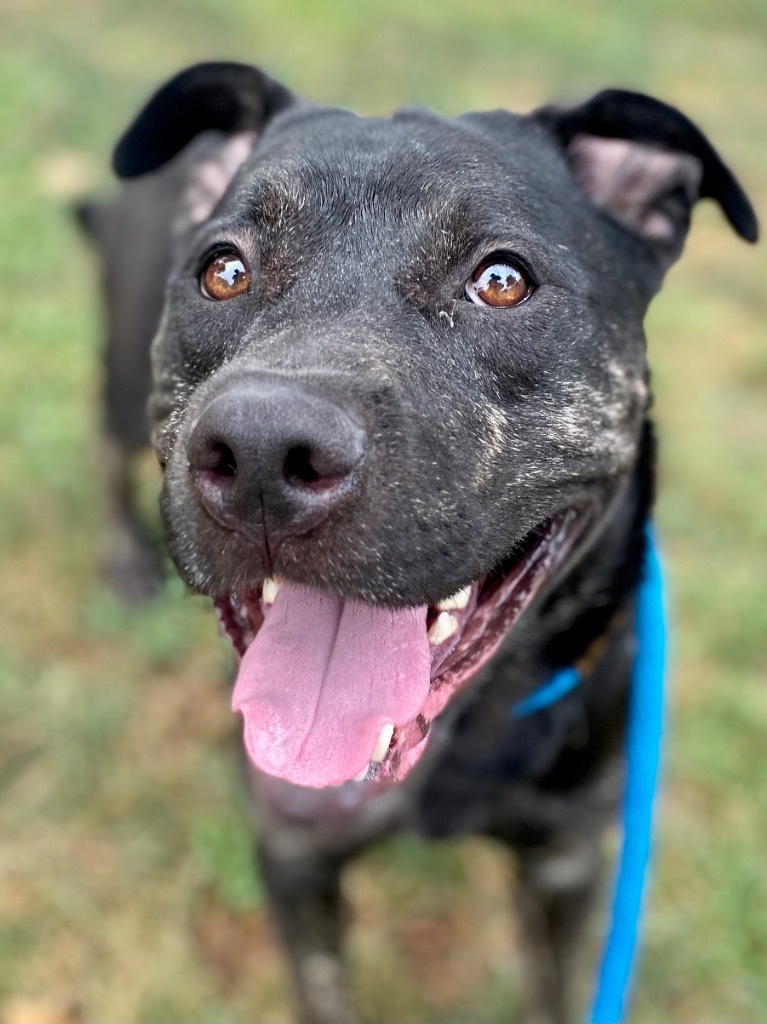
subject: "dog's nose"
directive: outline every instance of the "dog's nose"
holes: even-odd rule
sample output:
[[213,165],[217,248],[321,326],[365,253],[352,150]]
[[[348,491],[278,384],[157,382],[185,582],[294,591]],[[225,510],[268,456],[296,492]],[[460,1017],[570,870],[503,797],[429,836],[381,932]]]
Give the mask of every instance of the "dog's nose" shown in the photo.
[[260,529],[262,525],[271,541],[302,533],[320,524],[355,487],[365,452],[365,433],[359,422],[333,402],[304,390],[301,386],[254,379],[236,384],[214,398],[202,412],[189,437],[187,449],[190,475],[201,502],[209,514],[220,523],[233,529]]

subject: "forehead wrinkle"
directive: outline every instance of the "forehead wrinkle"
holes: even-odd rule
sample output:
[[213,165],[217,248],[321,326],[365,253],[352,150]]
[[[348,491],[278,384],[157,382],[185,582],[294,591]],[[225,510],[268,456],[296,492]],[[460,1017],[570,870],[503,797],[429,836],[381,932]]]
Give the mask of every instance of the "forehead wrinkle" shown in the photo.
[[392,217],[430,217],[440,220],[479,221],[490,204],[491,193],[478,201],[474,201],[483,184],[472,159],[467,167],[453,154],[432,153],[415,140],[393,139],[394,145],[372,149],[363,146],[342,150],[318,146],[311,139],[303,150],[264,155],[250,166],[250,180],[245,193],[245,201],[258,215],[278,217],[289,208],[302,209],[307,203],[319,209],[352,201],[359,210],[369,208]]
[[299,177],[288,165],[276,163],[262,169],[250,181],[245,198],[249,217],[258,226],[269,226],[283,221],[290,212],[301,212],[308,204],[308,193]]
[[343,163],[330,167],[316,155],[271,161],[256,169],[245,196],[245,218],[263,238],[271,238],[270,249],[275,246],[282,252],[300,242],[300,250],[294,256],[307,256],[319,240],[329,244],[328,226],[339,241],[342,236],[349,240],[349,231],[359,233],[361,242],[381,257],[386,249],[395,248],[400,257],[426,263],[450,261],[483,236],[483,230],[477,226],[481,211],[468,212],[465,195],[437,195],[433,181],[413,167],[398,163],[390,154],[383,157],[363,153],[346,156]]
[[515,175],[505,174],[501,190],[488,182],[475,154],[466,158],[460,153],[432,152],[412,140],[396,136],[376,150],[365,144],[355,150],[356,135],[343,153],[315,139],[308,139],[305,150],[269,151],[251,165],[250,180],[238,204],[256,231],[268,237],[271,253],[306,258],[319,242],[329,243],[328,227],[339,244],[349,241],[362,252],[397,255],[394,277],[400,290],[413,286],[420,291],[477,253],[479,257],[501,248],[560,267],[570,262],[559,248],[555,253],[532,224],[536,214],[527,208],[529,189]]
[[[528,134],[519,130],[516,118],[510,118],[508,137],[502,146],[498,140],[473,130],[471,123],[460,119],[450,121],[424,111],[407,109],[396,113],[393,119],[360,117],[343,110],[328,110],[324,125],[293,123],[254,157],[249,169],[258,190],[266,180],[282,193],[263,196],[263,211],[278,220],[309,203],[317,212],[335,211],[349,215],[349,221],[364,220],[368,211],[386,219],[421,222],[433,218],[437,229],[458,235],[463,226],[488,224],[486,233],[511,242],[517,234],[537,241],[541,183],[537,171],[531,181],[527,162],[514,159],[518,142]],[[415,119],[421,132],[414,136],[412,123]],[[254,191],[251,198],[254,205],[262,201]],[[478,133],[484,146],[478,148]],[[440,218],[452,222],[439,225]]]

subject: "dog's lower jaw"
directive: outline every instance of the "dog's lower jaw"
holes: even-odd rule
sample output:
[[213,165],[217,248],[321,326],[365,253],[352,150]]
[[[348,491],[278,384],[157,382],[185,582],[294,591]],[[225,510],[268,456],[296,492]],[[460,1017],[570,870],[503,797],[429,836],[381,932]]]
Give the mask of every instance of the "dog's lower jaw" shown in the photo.
[[[256,768],[295,784],[315,788],[340,787],[330,805],[350,809],[404,779],[426,751],[432,722],[470,683],[492,656],[534,597],[553,579],[594,520],[590,505],[555,515],[525,539],[520,552],[495,572],[434,606],[399,610],[370,606],[287,583],[278,592],[274,580],[265,581],[255,590],[216,601],[220,622],[243,659],[234,696],[234,708],[243,712],[246,744]],[[328,804],[326,799],[308,803]]]

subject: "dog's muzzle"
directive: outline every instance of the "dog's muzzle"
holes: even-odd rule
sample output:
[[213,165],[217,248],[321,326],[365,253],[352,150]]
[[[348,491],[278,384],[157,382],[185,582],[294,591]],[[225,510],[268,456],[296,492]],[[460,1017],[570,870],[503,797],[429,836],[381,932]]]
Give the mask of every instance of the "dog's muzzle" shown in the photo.
[[352,416],[330,400],[313,393],[300,384],[276,382],[253,375],[226,388],[208,402],[193,427],[187,443],[189,470],[195,493],[205,512],[226,528],[246,533],[263,530],[271,546],[286,537],[303,534],[319,525],[350,495],[359,481],[366,448],[366,431]]

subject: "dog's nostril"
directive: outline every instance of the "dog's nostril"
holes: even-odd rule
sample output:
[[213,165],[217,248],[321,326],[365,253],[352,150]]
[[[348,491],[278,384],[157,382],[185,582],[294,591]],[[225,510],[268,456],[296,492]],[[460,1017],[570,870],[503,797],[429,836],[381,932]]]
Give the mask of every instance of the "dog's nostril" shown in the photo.
[[290,487],[310,491],[332,490],[342,484],[349,474],[349,468],[331,457],[306,446],[294,446],[288,450],[283,462],[283,478]]
[[312,464],[312,454],[309,448],[305,446],[296,446],[288,450],[283,463],[283,475],[286,482],[292,485],[314,487],[323,480],[322,476]]
[[235,478],[238,472],[237,460],[230,446],[223,442],[213,442],[204,446],[203,450],[195,451],[190,459],[190,468],[193,473],[203,472],[214,477],[225,478]]
[[211,450],[214,458],[209,469],[216,474],[223,477],[235,477],[238,471],[237,462],[234,454],[231,448],[226,444],[222,442],[218,442],[212,446]]

